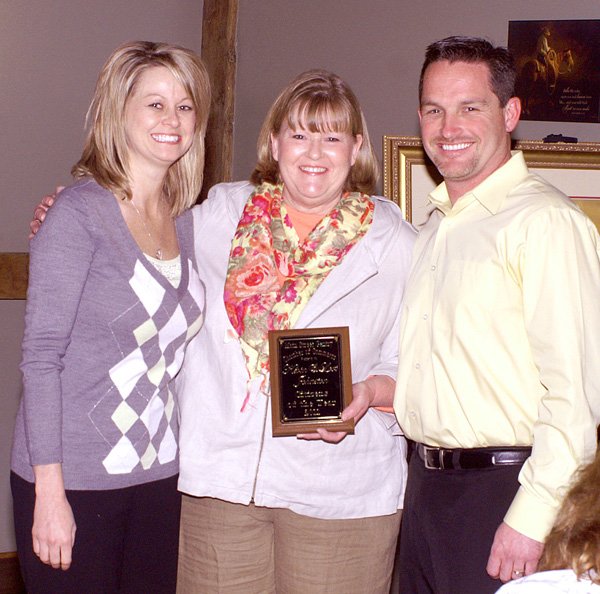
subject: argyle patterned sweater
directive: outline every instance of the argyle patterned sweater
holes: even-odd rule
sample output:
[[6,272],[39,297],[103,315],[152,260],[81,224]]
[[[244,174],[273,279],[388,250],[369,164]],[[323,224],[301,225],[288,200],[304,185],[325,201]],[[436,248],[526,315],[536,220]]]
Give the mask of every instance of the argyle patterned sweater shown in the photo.
[[166,478],[178,473],[178,408],[171,382],[182,365],[186,345],[202,326],[205,290],[197,274],[192,241],[193,223],[189,211],[176,220],[181,259],[181,282],[176,289],[150,264],[131,236],[114,196],[92,180],[84,179],[63,191],[48,214],[46,222],[31,243],[29,288],[27,298],[22,365],[24,391],[16,422],[11,465],[14,472],[33,483],[32,465],[62,463],[66,489],[88,490],[120,488]]

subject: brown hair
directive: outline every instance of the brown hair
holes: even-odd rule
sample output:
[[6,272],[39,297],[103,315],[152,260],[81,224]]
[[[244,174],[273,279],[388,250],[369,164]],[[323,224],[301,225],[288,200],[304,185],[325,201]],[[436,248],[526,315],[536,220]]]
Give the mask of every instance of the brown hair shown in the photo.
[[142,73],[152,67],[165,67],[185,89],[195,109],[196,123],[193,142],[189,150],[169,168],[163,184],[163,191],[169,202],[174,217],[193,205],[196,200],[202,185],[205,151],[204,139],[210,105],[210,84],[207,72],[199,56],[187,49],[171,44],[142,41],[124,43],[112,53],[104,65],[99,75],[92,100],[86,116],[87,133],[81,158],[72,169],[74,177],[93,176],[98,183],[117,195],[132,198],[127,159],[127,145],[124,130],[124,117],[127,100],[131,96]]
[[502,107],[506,106],[507,102],[515,95],[516,70],[514,60],[508,49],[494,46],[487,40],[480,38],[472,37],[452,36],[435,42],[429,45],[426,50],[425,59],[421,71],[419,85],[419,100],[422,100],[423,83],[426,70],[432,63],[440,61],[476,63],[483,63],[488,67],[490,87],[493,92],[498,98]]
[[564,498],[555,523],[545,542],[543,554],[539,566],[539,570],[546,570],[570,568],[580,577],[585,576],[596,584],[600,584],[600,451],[598,451],[594,461],[580,470],[575,477],[575,481]]
[[309,70],[299,75],[282,90],[270,109],[263,123],[258,139],[257,146],[258,160],[249,180],[256,186],[264,182],[281,183],[278,162],[272,157],[271,135],[278,134],[285,121],[293,129],[304,128],[312,132],[322,132],[326,130],[347,133],[355,137],[362,135],[362,143],[355,162],[351,169],[344,188],[345,191],[358,191],[369,195],[373,193],[379,174],[379,167],[372,147],[365,120],[357,98],[349,86],[339,76],[324,70]]

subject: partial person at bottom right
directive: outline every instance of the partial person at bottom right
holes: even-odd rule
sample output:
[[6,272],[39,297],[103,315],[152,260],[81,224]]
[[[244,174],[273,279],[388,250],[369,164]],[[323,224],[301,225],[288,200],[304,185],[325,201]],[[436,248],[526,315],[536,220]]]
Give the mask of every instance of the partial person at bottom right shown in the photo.
[[500,588],[496,594],[600,594],[600,453],[598,451],[594,461],[579,471],[563,502],[554,525],[546,540],[543,554],[539,566],[539,572],[508,583]]

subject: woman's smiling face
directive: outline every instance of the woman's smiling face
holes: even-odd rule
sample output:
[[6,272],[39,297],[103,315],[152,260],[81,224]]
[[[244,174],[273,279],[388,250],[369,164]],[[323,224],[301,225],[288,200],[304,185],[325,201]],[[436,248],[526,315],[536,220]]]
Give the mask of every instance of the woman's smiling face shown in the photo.
[[125,108],[125,129],[127,144],[129,165],[133,174],[141,172],[148,173],[153,169],[163,174],[176,161],[187,152],[193,141],[196,122],[196,114],[192,101],[183,87],[166,67],[150,67],[141,74],[133,92],[127,101]]
[[355,161],[362,142],[360,134],[355,137],[346,132],[334,132],[325,125],[321,127],[321,131],[312,132],[302,126],[292,130],[286,120],[278,133],[271,135],[272,156],[278,163],[281,178],[284,184],[283,198],[293,207],[303,212],[327,213],[339,202],[351,168]]

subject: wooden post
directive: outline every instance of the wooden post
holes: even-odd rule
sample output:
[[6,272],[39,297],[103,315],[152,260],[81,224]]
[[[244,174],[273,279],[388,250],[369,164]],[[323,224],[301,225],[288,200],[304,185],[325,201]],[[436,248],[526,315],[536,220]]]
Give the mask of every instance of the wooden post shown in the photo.
[[18,253],[4,252],[0,254],[0,299],[11,300],[25,299],[27,290],[29,257],[28,253]]
[[238,0],[204,0],[202,39],[202,57],[206,65],[212,85],[212,99],[206,139],[206,153],[203,186],[200,199],[205,198],[210,187],[216,183],[232,180],[234,100],[236,67],[236,41]]

